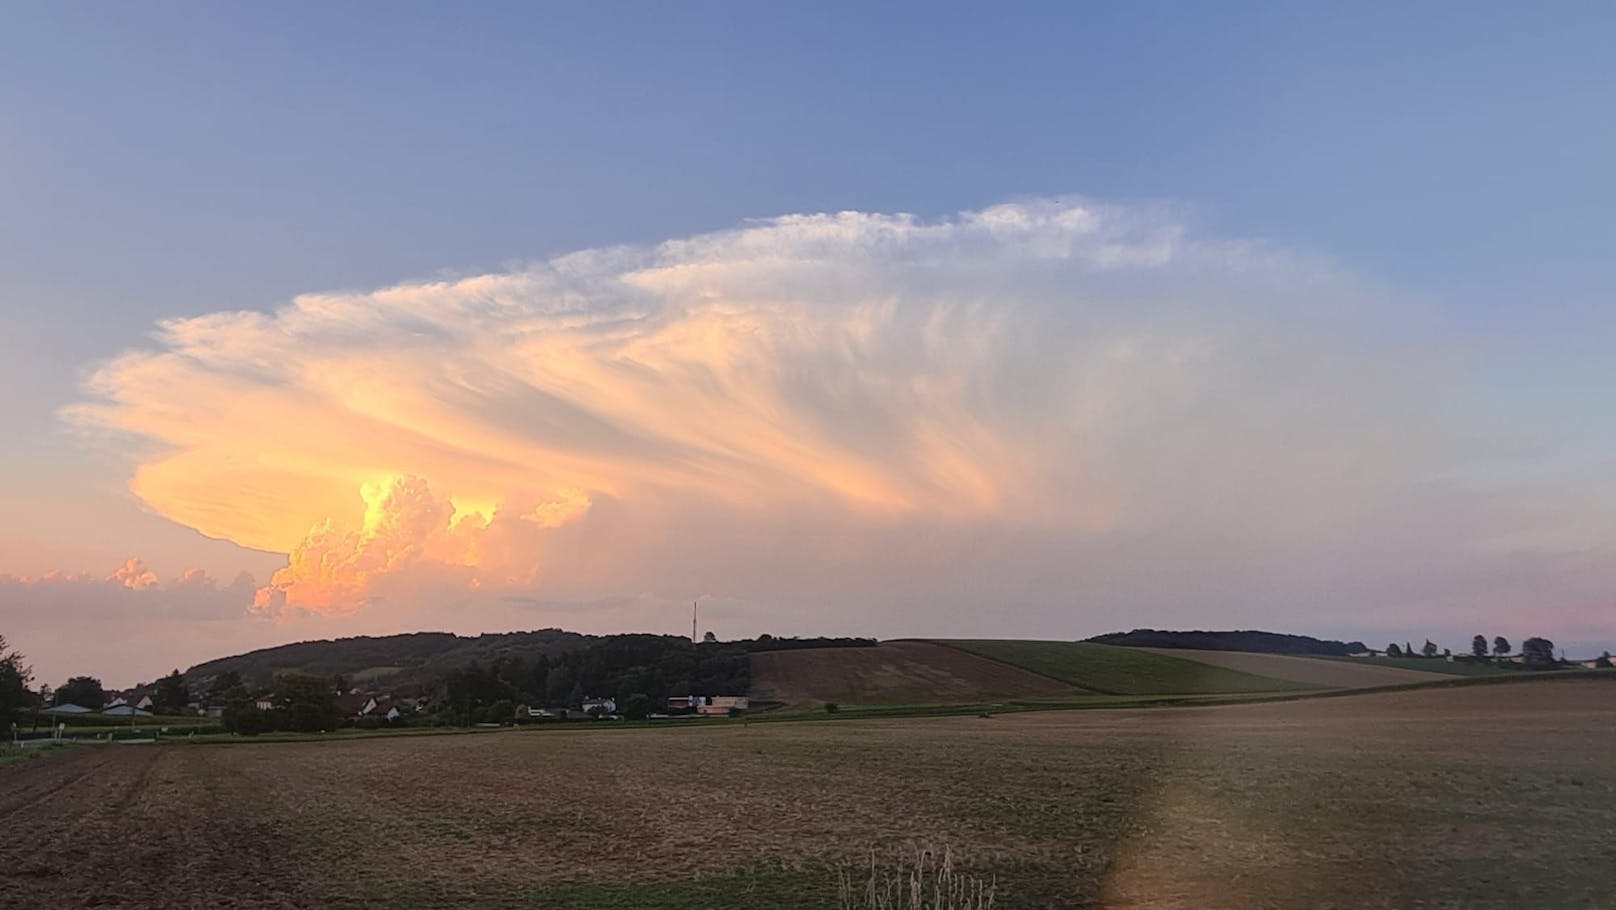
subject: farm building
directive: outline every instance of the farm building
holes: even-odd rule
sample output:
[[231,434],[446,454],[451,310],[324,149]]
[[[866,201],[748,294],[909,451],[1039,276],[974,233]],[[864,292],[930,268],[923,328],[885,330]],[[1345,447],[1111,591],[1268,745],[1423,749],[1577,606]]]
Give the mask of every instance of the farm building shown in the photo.
[[701,715],[728,715],[732,710],[743,711],[749,709],[749,699],[745,696],[676,696],[668,698],[668,707],[673,710],[692,710]]

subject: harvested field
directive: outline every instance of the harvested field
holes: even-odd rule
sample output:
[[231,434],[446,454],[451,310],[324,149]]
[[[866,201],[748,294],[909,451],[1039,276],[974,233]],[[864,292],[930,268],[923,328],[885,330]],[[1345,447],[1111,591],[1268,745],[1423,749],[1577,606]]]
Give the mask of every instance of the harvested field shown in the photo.
[[756,700],[792,703],[836,702],[873,704],[970,702],[991,699],[1073,694],[1082,691],[1070,685],[1020,668],[945,646],[919,641],[893,641],[866,648],[828,648],[763,652],[752,655],[752,695]]
[[1055,712],[988,717],[715,725],[653,729],[600,726],[492,734],[279,744],[76,747],[65,754],[0,767],[0,900],[19,907],[414,907],[835,908],[833,864],[918,842],[949,846],[970,870],[996,878],[1000,908],[1600,907],[1616,888],[1616,681],[1562,680],[1212,708]]
[[1022,668],[1096,692],[1121,695],[1170,695],[1259,693],[1301,690],[1317,687],[1310,684],[1276,679],[1178,656],[1196,653],[1177,651],[1154,653],[1150,650],[1085,642],[1007,640],[946,640],[947,645]]
[[1141,648],[1135,649],[1203,663],[1264,677],[1328,688],[1351,689],[1436,681],[1449,678],[1449,674],[1299,656],[1258,653],[1202,650]]

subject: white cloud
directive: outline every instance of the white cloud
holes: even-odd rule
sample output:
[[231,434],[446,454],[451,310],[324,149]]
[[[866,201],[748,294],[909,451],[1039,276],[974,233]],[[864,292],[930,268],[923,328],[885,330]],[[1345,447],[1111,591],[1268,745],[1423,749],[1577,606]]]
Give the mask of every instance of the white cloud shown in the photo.
[[[415,613],[431,597],[498,603],[497,591],[549,602],[592,602],[627,591],[706,592],[734,598],[765,617],[861,622],[863,631],[963,630],[983,619],[1035,635],[1124,625],[1259,622],[1307,631],[1344,610],[1424,609],[1499,596],[1486,582],[1502,546],[1559,519],[1517,506],[1518,491],[1461,482],[1462,473],[1491,456],[1448,414],[1464,366],[1437,326],[1408,306],[1320,261],[1257,245],[1197,236],[1166,209],[1131,209],[1065,199],[1006,205],[939,220],[855,213],[785,217],[651,247],[586,251],[505,273],[356,293],[306,294],[276,313],[224,312],[164,324],[157,350],[129,352],[98,371],[74,420],[135,435],[147,445],[131,485],[152,509],[205,534],[291,555],[256,600],[262,613]],[[1581,576],[1544,596],[1583,610],[1608,578]],[[1532,566],[1560,565],[1563,553],[1509,553]],[[1534,490],[1538,502],[1570,503],[1569,491]]]

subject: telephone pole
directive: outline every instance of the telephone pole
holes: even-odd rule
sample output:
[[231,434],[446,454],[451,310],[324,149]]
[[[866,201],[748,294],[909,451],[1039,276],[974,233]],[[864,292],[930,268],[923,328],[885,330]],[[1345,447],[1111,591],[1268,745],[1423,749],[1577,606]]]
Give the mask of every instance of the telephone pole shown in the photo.
[[697,601],[692,601],[692,628],[691,639],[693,643],[698,643],[697,616]]

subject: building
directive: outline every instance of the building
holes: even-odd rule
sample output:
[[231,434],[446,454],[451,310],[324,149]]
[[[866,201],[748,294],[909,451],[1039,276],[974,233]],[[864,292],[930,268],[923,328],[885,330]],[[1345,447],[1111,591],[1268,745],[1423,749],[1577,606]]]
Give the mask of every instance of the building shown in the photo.
[[706,715],[728,715],[734,712],[743,712],[749,709],[749,699],[744,696],[713,696],[708,699],[706,704],[698,708],[698,713]]
[[[116,695],[103,706],[102,713],[117,713],[113,710],[132,705],[134,710],[150,713],[153,703],[151,696],[141,693],[137,693],[129,695]],[[123,711],[122,715],[127,716],[128,711]]]
[[749,709],[749,698],[744,696],[675,696],[668,699],[669,710],[693,711],[701,715],[727,716],[734,711],[745,711]]
[[113,716],[124,717],[137,716],[148,717],[152,716],[152,712],[138,708],[135,704],[124,703],[111,707],[105,708],[101,713],[107,716]]
[[591,715],[595,714],[608,715],[616,714],[617,706],[615,699],[606,697],[600,698],[585,698],[580,705],[580,708],[585,715]]

